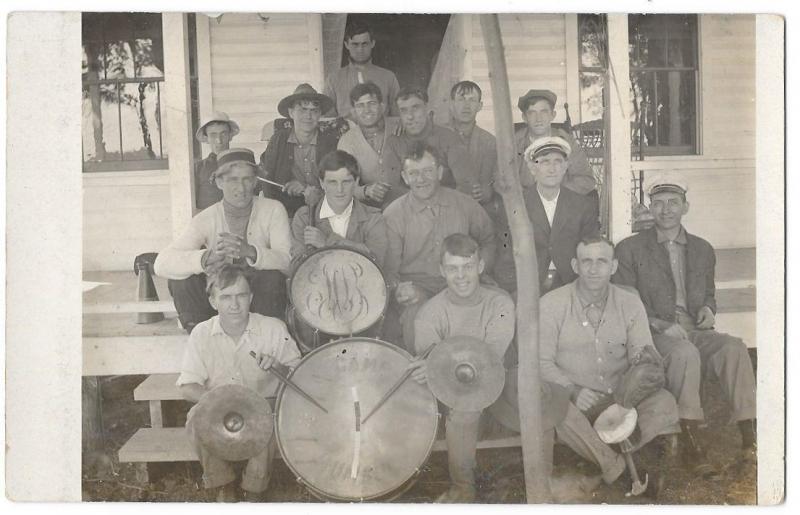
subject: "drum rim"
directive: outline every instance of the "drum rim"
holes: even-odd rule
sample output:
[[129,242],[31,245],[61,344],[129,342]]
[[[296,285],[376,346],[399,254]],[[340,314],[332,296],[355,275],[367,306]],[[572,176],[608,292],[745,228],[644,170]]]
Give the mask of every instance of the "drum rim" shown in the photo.
[[[395,488],[368,497],[358,498],[343,497],[329,494],[312,485],[300,474],[292,463],[287,458],[280,434],[280,416],[284,390],[288,389],[282,382],[277,393],[275,407],[273,413],[275,418],[274,429],[275,438],[278,449],[285,464],[300,482],[313,494],[322,500],[343,502],[366,501],[387,501],[395,498],[392,494],[401,495],[409,489],[415,479],[421,472],[424,465],[429,459],[437,440],[440,418],[438,407],[438,402],[429,389],[426,390],[434,407],[433,418],[435,422],[434,430],[423,459],[415,471],[404,480],[402,484]],[[353,337],[341,338],[322,345],[303,357],[300,362],[290,373],[288,377],[292,378],[296,370],[308,359],[315,354],[334,345],[345,343],[349,341],[365,341],[382,345],[396,351],[411,362],[414,356],[404,349],[384,340],[368,337],[353,336]]]
[[376,258],[361,250],[343,246],[325,246],[327,247],[317,248],[312,251],[301,254],[292,267],[291,273],[287,280],[287,286],[286,290],[287,298],[287,310],[289,305],[292,306],[295,314],[301,321],[317,331],[334,336],[346,337],[350,337],[358,333],[329,333],[316,326],[308,321],[302,316],[301,312],[295,308],[292,299],[292,284],[296,271],[308,260],[313,256],[319,253],[334,250],[342,250],[358,254],[362,256],[372,263],[378,270],[384,286],[385,293],[385,299],[380,314],[374,322],[360,331],[365,331],[379,323],[381,318],[385,317],[390,301],[390,293],[388,284],[383,269],[378,263]]

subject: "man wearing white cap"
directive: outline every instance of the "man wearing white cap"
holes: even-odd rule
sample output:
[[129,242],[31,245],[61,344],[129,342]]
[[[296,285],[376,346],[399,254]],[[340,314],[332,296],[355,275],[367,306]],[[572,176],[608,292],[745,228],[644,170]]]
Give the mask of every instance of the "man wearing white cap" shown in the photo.
[[[599,225],[594,203],[587,196],[576,193],[565,186],[564,181],[572,148],[567,141],[559,137],[545,137],[537,140],[524,151],[524,160],[530,175],[535,181],[535,187],[525,189],[523,193],[529,217],[533,224],[541,294],[573,281],[577,277],[571,265],[578,243],[582,238],[599,233]],[[513,246],[509,229],[499,232],[502,244],[498,246],[498,254],[494,276],[501,286],[511,291],[516,290],[516,278],[512,250]],[[503,227],[507,227],[504,210],[501,215]]]
[[210,154],[205,158],[195,163],[194,170],[195,192],[195,205],[198,210],[202,210],[222,200],[222,192],[215,186],[212,175],[217,168],[217,157],[220,152],[229,149],[231,139],[240,132],[239,125],[234,121],[230,120],[229,116],[223,112],[214,112],[209,119],[205,120],[195,133],[195,137],[199,142],[208,144],[211,150]]
[[170,279],[168,284],[182,325],[189,332],[199,323],[210,318],[216,313],[209,303],[206,291],[206,276],[214,273],[227,263],[239,264],[254,269],[251,282],[253,294],[251,311],[267,316],[282,317],[285,309],[285,272],[289,269],[291,240],[288,217],[285,209],[278,201],[254,196],[257,168],[252,150],[238,148],[221,151],[217,159],[218,167],[214,175],[215,184],[223,192],[223,199],[195,216],[184,233],[159,254],[154,264],[155,274]]
[[618,246],[619,267],[614,278],[615,282],[636,287],[645,306],[656,346],[667,362],[667,387],[677,397],[682,428],[682,455],[685,464],[699,474],[714,474],[697,440],[697,426],[704,417],[699,391],[703,372],[714,372],[732,409],[732,421],[737,421],[742,437],[742,460],[752,462],[755,458],[755,429],[756,407],[754,373],[746,346],[741,339],[714,331],[716,306],[714,274],[715,270],[715,253],[711,245],[705,240],[687,232],[680,221],[690,208],[686,198],[688,188],[687,181],[680,173],[659,173],[648,180],[645,187],[650,199],[650,209],[655,221],[654,227],[624,239]]

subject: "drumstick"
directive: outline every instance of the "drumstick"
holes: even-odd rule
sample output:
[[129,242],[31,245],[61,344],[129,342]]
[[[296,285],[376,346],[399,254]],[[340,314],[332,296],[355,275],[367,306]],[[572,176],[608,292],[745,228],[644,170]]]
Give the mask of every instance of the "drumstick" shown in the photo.
[[[265,370],[274,374],[281,382],[293,390],[307,400],[312,403],[326,413],[328,413],[328,411],[312,397],[304,391],[292,381],[272,366]],[[250,351],[250,355],[255,359],[258,359],[255,351]]]
[[276,187],[278,187],[282,189],[282,191],[285,186],[285,185],[279,183],[259,176],[256,176],[256,179]]
[[[366,416],[362,419],[361,424],[365,424],[368,419],[393,395],[412,374],[414,369],[408,369],[388,391],[384,395]],[[431,344],[421,356],[421,359],[426,359],[427,357],[435,346],[435,344]]]

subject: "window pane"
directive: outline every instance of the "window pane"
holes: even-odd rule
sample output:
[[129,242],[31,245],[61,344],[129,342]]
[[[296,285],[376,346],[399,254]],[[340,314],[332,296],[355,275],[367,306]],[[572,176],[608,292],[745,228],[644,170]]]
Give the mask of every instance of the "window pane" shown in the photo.
[[135,76],[147,78],[156,77],[163,77],[163,63],[156,57],[163,54],[163,50],[160,46],[160,40],[155,40],[148,38],[146,39],[135,39],[135,46],[134,58],[135,68]]
[[160,159],[162,151],[160,133],[160,110],[157,106],[159,101],[157,83],[121,83],[121,121],[122,127],[124,160],[139,160]]
[[668,65],[671,67],[695,67],[696,63],[696,16],[692,15],[673,15],[668,17],[670,21],[667,27],[668,41]]
[[116,85],[108,84],[98,85],[83,85],[82,111],[83,159],[88,162],[120,161],[119,142],[119,132]]
[[660,15],[629,15],[629,42],[630,64],[631,68],[648,67],[662,67],[666,65],[666,35]]
[[107,41],[105,45],[106,78],[111,79],[122,79],[134,77],[134,63],[132,50],[129,41]]
[[695,137],[695,76],[693,71],[669,71],[667,72],[658,72],[656,76],[658,93],[658,110],[657,115],[658,123],[659,145],[677,146],[694,145]]
[[579,14],[580,62],[581,67],[604,68],[606,51],[605,28],[606,24],[604,15],[586,14]]
[[596,120],[602,120],[603,116],[603,93],[605,85],[605,75],[601,73],[591,72],[580,72],[580,85],[581,113],[580,121],[585,122]]
[[634,147],[656,145],[655,108],[655,81],[653,72],[631,73],[632,95],[631,124],[632,128],[631,141]]

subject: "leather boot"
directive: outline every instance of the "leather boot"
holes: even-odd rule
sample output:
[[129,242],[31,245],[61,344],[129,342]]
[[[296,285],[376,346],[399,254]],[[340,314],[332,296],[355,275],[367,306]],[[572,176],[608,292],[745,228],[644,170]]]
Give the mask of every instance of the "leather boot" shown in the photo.
[[690,470],[696,475],[705,479],[713,479],[718,477],[718,472],[709,461],[704,450],[701,446],[698,439],[698,434],[697,421],[681,419],[680,423],[682,431],[679,437],[679,442],[682,465],[686,468]]

